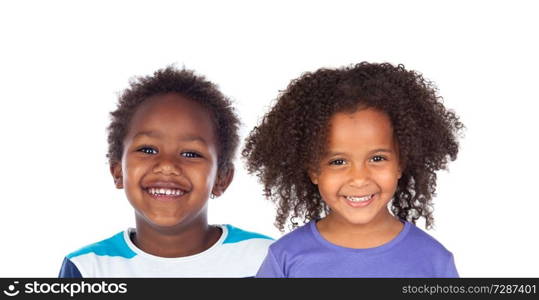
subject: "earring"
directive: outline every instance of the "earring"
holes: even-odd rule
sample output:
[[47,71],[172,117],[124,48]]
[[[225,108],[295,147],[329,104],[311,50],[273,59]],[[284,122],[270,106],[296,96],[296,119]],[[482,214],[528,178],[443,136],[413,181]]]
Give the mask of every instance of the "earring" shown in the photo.
[[211,193],[210,196],[211,199],[215,199],[217,196],[213,193]]

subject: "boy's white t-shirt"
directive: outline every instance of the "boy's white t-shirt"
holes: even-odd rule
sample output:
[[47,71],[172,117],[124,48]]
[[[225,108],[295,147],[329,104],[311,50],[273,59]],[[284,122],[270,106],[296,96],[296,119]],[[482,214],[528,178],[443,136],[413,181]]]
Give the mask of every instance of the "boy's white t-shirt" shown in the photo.
[[66,256],[60,271],[59,277],[253,277],[256,273],[262,262],[273,239],[260,234],[246,231],[227,224],[228,225],[218,225],[222,230],[221,236],[215,244],[205,251],[191,256],[175,258],[165,258],[156,256],[143,252],[132,243],[130,236],[134,229],[130,228],[102,241],[84,247]]

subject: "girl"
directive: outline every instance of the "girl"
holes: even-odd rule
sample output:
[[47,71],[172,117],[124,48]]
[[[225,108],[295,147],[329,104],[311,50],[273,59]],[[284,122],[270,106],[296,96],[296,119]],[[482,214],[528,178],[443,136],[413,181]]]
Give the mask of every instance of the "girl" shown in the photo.
[[289,218],[294,229],[298,226],[297,218],[309,222],[284,236],[272,245],[258,273],[258,277],[458,277],[452,254],[433,238],[413,224],[421,217],[425,218],[427,229],[433,225],[432,200],[436,186],[436,170],[445,169],[448,159],[455,160],[458,152],[457,134],[463,127],[456,115],[443,107],[434,87],[419,74],[405,69],[402,65],[364,63],[338,69],[321,69],[313,73],[307,73],[292,82],[278,98],[276,104],[249,136],[242,154],[246,158],[249,172],[257,174],[264,185],[266,196],[278,205],[276,225],[281,231]]

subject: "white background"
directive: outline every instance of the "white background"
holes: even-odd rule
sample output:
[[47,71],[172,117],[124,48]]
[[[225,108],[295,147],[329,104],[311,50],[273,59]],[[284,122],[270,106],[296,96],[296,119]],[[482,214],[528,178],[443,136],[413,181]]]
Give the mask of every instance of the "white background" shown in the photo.
[[[134,224],[134,214],[122,191],[114,188],[106,160],[106,129],[119,92],[128,86],[128,80],[136,75],[145,75],[173,63],[195,70],[217,84],[234,102],[242,121],[242,140],[292,78],[321,67],[336,67],[364,61],[402,63],[409,69],[417,70],[436,83],[447,107],[456,111],[467,127],[458,160],[449,165],[449,172],[440,172],[435,208],[436,229],[428,231],[454,253],[458,270],[463,277],[539,277],[537,217],[539,211],[537,142],[538,136],[538,10],[532,1],[364,1],[266,1],[229,1],[169,1],[147,1],[8,1],[0,3],[0,276],[9,277],[57,276],[64,255],[84,245],[103,239]],[[274,206],[262,198],[262,188],[255,177],[246,174],[242,160],[236,159],[236,178],[223,197],[210,201],[210,222],[229,224],[275,237],[281,235],[273,226]]]

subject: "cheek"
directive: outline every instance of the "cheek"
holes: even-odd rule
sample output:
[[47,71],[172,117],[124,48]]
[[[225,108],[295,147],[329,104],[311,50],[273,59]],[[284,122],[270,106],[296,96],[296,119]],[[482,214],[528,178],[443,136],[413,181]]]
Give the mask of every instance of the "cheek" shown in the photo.
[[192,175],[193,181],[194,181],[198,182],[204,186],[206,190],[211,190],[214,184],[216,179],[217,167],[212,164],[213,165],[200,165],[193,168],[191,173]]
[[321,195],[325,198],[331,199],[331,198],[336,196],[339,190],[342,186],[344,184],[343,180],[344,176],[339,176],[335,174],[331,174],[330,172],[324,172],[319,175],[318,181],[318,188]]
[[138,183],[143,174],[145,169],[144,164],[137,161],[129,158],[124,160],[122,164],[123,180],[124,186],[134,185],[138,185]]
[[384,192],[393,194],[397,187],[398,180],[399,174],[394,170],[389,170],[386,172],[381,172],[377,174],[377,176],[376,180],[380,186],[381,186],[384,191]]
[[211,190],[215,182],[216,178],[216,171],[212,168],[208,169],[210,170],[205,170],[205,184],[207,188],[207,189]]

